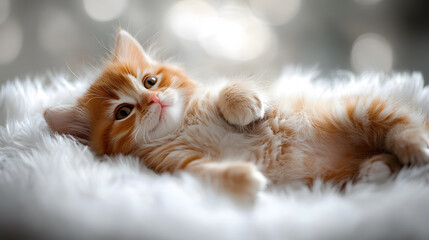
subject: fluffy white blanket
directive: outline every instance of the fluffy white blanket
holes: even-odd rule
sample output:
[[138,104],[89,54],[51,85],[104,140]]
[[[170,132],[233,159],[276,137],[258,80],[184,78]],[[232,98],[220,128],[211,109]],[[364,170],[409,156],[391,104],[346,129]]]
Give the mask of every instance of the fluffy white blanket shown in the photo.
[[[71,104],[89,86],[86,79],[71,81],[65,76],[55,76],[50,79],[39,78],[13,81],[3,85],[0,92],[0,232],[9,236],[29,236],[33,238],[80,239],[96,238],[103,239],[130,238],[153,239],[411,239],[429,239],[429,166],[415,167],[403,169],[397,178],[380,185],[364,183],[348,186],[343,193],[334,187],[318,182],[312,189],[302,186],[272,188],[261,193],[253,206],[241,206],[204,186],[187,174],[176,176],[155,174],[138,163],[137,159],[130,157],[97,157],[86,147],[68,138],[50,134],[42,116],[44,108],[54,105]],[[369,74],[358,76],[348,73],[340,73],[338,79],[331,83],[314,79],[314,74],[286,69],[279,82],[290,93],[301,91],[315,91],[326,94],[357,92],[371,92],[396,98],[409,104],[417,110],[429,115],[429,89],[423,87],[422,75],[416,74],[397,74],[393,75]]]

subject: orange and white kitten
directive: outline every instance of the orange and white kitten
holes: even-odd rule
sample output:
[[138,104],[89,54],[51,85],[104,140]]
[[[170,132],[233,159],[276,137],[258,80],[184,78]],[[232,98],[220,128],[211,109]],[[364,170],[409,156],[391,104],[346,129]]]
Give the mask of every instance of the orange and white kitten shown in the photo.
[[74,106],[60,106],[47,109],[44,117],[52,130],[58,133],[71,135],[89,146],[98,154],[116,155],[120,154],[138,156],[143,164],[156,172],[167,172],[186,171],[239,198],[251,198],[266,185],[268,179],[273,184],[285,184],[299,182],[310,184],[316,179],[341,184],[349,180],[377,181],[385,179],[405,164],[423,164],[429,161],[428,139],[425,119],[403,106],[375,96],[365,95],[327,99],[291,98],[286,101],[273,99],[253,82],[234,81],[216,90],[205,89],[190,79],[181,69],[154,61],[147,55],[137,41],[124,30],[119,30],[114,55],[101,74]]

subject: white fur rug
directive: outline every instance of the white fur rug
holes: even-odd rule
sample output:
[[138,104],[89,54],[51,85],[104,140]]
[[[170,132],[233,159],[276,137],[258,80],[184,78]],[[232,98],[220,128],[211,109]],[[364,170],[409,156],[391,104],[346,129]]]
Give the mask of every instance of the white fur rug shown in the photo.
[[[51,135],[42,116],[43,110],[48,106],[71,103],[87,88],[88,82],[84,79],[72,81],[63,76],[56,76],[46,80],[39,78],[9,82],[1,87],[0,96],[0,231],[3,235],[35,238],[70,239],[115,239],[119,238],[160,239],[371,239],[429,239],[429,166],[417,167],[402,170],[398,177],[380,185],[362,183],[348,187],[343,193],[331,186],[318,183],[311,189],[301,186],[278,187],[262,192],[253,206],[240,206],[201,185],[189,175],[183,174],[179,176],[157,175],[139,165],[137,159],[129,157],[103,158],[97,157],[86,147],[68,138]],[[429,116],[429,89],[423,88],[423,77],[418,74],[400,74],[388,76],[373,73],[359,76],[341,72],[333,85],[320,80],[314,83],[314,74],[286,69],[279,81],[290,94],[299,91],[314,91],[326,94],[341,94],[351,92],[372,92],[397,98]]]

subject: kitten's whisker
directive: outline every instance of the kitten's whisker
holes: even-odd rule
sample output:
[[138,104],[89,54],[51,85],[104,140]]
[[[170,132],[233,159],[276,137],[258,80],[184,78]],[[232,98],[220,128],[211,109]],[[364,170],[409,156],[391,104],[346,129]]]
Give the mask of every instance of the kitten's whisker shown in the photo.
[[97,41],[99,45],[113,56],[114,56],[114,52],[109,49],[105,46],[101,40],[100,40],[94,35],[95,40]]
[[154,45],[150,43],[155,42],[156,42],[155,39],[155,38],[159,38],[160,32],[161,31],[158,31],[156,32],[147,39],[143,44],[144,45],[149,45],[149,48],[147,49],[153,48],[150,46]]
[[147,23],[139,29],[134,36],[137,40],[138,39],[138,35],[146,28],[148,28],[146,27],[150,24],[148,23]]
[[137,124],[136,125],[136,131],[134,135],[134,139],[136,143],[137,142],[137,138],[139,134],[141,127],[140,125],[141,123]]
[[67,62],[66,60],[65,63],[65,64],[70,72],[76,77],[76,79],[80,81],[81,79],[73,72],[71,68]]
[[89,62],[87,64],[93,69],[91,70],[98,71],[100,70],[93,64]]

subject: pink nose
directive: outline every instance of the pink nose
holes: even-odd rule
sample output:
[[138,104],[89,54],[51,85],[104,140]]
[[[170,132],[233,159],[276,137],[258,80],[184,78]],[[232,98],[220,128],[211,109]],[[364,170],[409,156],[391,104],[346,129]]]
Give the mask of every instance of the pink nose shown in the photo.
[[148,97],[148,104],[146,105],[150,105],[154,103],[160,103],[160,100],[158,96],[158,93],[150,93],[150,95]]

